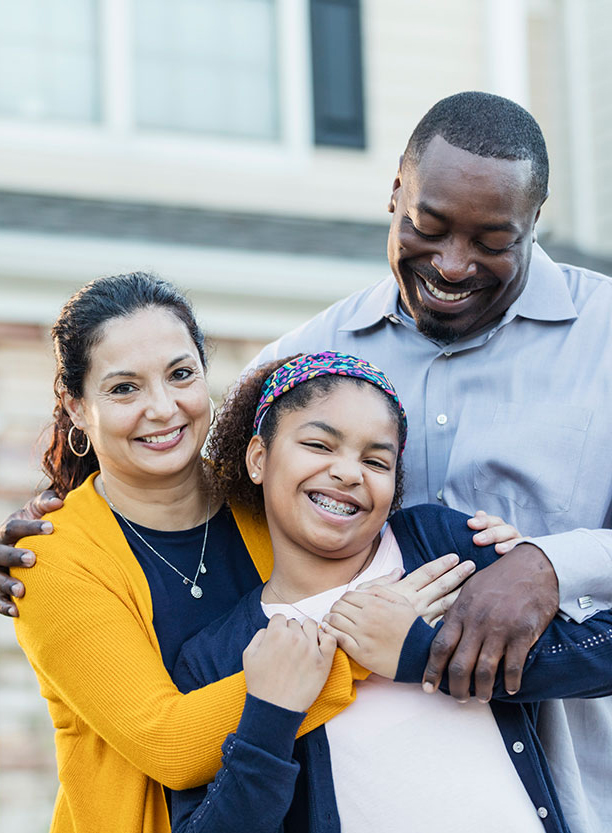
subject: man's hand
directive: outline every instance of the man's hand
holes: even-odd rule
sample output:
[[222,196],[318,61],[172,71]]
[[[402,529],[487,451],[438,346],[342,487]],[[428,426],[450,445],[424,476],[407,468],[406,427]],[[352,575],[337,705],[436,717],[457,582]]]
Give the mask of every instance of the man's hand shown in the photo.
[[504,656],[505,688],[510,695],[516,693],[520,687],[523,667],[529,651],[556,614],[559,602],[557,577],[551,564],[539,547],[523,542],[498,561],[472,576],[462,589],[458,599],[445,617],[444,624],[433,641],[423,679],[423,689],[432,693],[439,685],[444,670],[448,664],[450,693],[461,702],[470,697],[470,681],[474,673],[475,694],[482,703],[491,699],[496,672],[500,661]]
[[517,529],[499,517],[490,515],[482,510],[477,510],[472,518],[468,519],[467,523],[470,528],[477,531],[472,540],[478,546],[487,546],[495,543],[495,551],[501,555],[506,553],[515,547],[518,540],[523,537]]
[[52,533],[53,525],[47,521],[41,522],[40,518],[45,514],[57,510],[64,504],[52,491],[45,491],[27,503],[25,507],[9,516],[0,528],[0,614],[17,617],[19,612],[11,597],[20,598],[26,593],[23,583],[10,577],[9,569],[13,566],[31,567],[35,562],[35,555],[31,551],[13,548],[16,542],[26,536]]

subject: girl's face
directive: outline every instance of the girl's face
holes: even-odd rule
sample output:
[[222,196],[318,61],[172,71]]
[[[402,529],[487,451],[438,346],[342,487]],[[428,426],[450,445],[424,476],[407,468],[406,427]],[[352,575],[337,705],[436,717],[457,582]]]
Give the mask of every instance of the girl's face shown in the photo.
[[210,419],[208,391],[199,354],[183,322],[169,311],[152,306],[129,316],[110,320],[104,327],[101,341],[93,347],[82,399],[64,396],[64,403],[75,424],[89,435],[103,474],[108,473],[123,481],[136,484],[145,479],[171,477],[184,472],[197,461],[208,431]]
[[259,437],[254,437],[247,453],[248,472],[257,472],[263,487],[266,514],[274,546],[302,550],[330,559],[342,559],[368,553],[388,515],[394,494],[398,443],[397,426],[382,393],[369,384],[357,385],[349,381],[341,381],[324,397],[315,396],[307,407],[286,413],[281,417],[276,434],[268,448],[264,447]]

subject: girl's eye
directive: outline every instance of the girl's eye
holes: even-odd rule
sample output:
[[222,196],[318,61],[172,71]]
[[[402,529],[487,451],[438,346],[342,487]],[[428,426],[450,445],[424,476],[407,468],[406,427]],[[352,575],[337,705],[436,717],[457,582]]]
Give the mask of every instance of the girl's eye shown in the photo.
[[364,461],[367,465],[387,471],[390,470],[390,466],[386,463],[380,460],[376,459],[368,459]]
[[130,383],[121,383],[113,388],[111,391],[112,394],[125,395],[131,393],[135,390],[135,386]]
[[328,449],[324,443],[315,441],[310,441],[308,442],[303,442],[302,444],[307,447],[319,450],[327,451]]
[[172,372],[172,377],[176,380],[183,381],[189,378],[194,375],[194,371],[189,368],[179,368]]

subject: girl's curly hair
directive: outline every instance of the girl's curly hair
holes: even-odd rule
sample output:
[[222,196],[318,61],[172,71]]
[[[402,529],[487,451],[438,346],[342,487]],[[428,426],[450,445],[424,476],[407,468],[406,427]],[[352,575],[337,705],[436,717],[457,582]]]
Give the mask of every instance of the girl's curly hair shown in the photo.
[[[240,504],[261,515],[264,510],[262,485],[253,483],[246,468],[245,455],[253,433],[253,423],[264,382],[279,367],[296,357],[291,356],[261,365],[250,372],[230,391],[212,426],[207,443],[207,452],[218,482],[219,493],[224,495],[229,503]],[[374,387],[384,399],[397,425],[399,446],[403,443],[405,427],[399,409],[394,401],[382,391],[363,379],[337,375],[323,375],[301,383],[277,399],[267,412],[260,428],[260,434],[265,445],[269,447],[275,437],[282,414],[304,408],[316,397],[323,397],[339,384],[353,383],[359,386]],[[400,458],[396,464],[395,490],[390,512],[394,512],[400,507],[403,494],[404,474]]]

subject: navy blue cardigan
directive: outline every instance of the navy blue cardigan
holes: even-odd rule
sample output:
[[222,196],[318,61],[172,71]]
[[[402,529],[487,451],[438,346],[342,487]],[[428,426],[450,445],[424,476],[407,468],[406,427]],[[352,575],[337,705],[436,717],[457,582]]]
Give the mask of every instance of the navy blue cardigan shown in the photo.
[[[223,746],[223,764],[212,784],[172,794],[173,833],[272,833],[339,833],[340,827],[334,792],[330,756],[324,725],[295,741],[295,735],[305,714],[288,711],[248,695],[237,733],[229,735]],[[536,733],[537,702],[542,699],[603,696],[612,693],[612,613],[605,612],[580,625],[556,617],[530,653],[525,666],[521,690],[511,697],[505,692],[501,672],[497,677],[491,707],[510,757],[548,833],[570,833],[563,818],[548,766]],[[184,693],[240,671],[242,652],[256,631],[268,624],[261,607],[261,586],[244,597],[232,612],[211,624],[184,645],[174,672],[175,683]],[[395,513],[390,524],[400,547],[407,573],[446,552],[457,552],[463,560],[471,558],[480,570],[496,559],[493,547],[477,548],[466,524],[467,516],[446,507],[423,505]],[[400,655],[396,682],[420,683],[435,631],[418,618],[409,632]],[[440,689],[449,693],[446,677]]]

